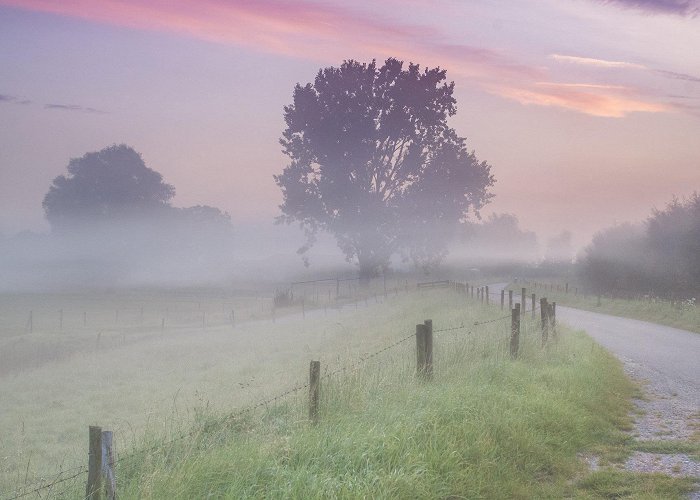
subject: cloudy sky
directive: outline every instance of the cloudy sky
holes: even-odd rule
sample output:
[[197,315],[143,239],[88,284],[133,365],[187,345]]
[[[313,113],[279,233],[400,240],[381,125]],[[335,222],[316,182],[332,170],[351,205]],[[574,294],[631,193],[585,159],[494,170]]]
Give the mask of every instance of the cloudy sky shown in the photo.
[[654,206],[661,208],[673,195],[683,196],[700,189],[700,0],[501,0],[479,1],[436,0],[332,1],[215,0],[0,0],[0,233],[9,234],[22,230],[47,230],[40,203],[54,177],[64,172],[69,159],[114,143],[129,143],[177,189],[176,205],[211,204],[230,212],[235,223],[270,222],[281,199],[272,177],[286,165],[278,143],[283,128],[282,107],[290,102],[294,83],[312,81],[318,69],[350,59],[365,61],[394,57],[432,67],[441,66],[455,82],[458,111],[451,123],[482,159],[493,165],[496,198],[486,211],[518,213],[523,227],[537,231],[542,239],[568,228],[579,245],[596,230],[615,222],[643,219]]

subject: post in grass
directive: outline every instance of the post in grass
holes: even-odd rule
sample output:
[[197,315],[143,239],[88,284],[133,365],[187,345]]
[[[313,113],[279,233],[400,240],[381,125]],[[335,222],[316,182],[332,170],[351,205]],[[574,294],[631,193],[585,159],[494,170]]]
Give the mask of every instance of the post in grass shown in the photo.
[[510,349],[510,355],[512,359],[517,359],[519,348],[520,323],[521,309],[520,304],[515,304],[515,306],[511,312],[511,326]]
[[502,289],[500,295],[500,307],[502,311],[504,307],[504,305],[505,290],[503,289]]
[[546,345],[548,340],[548,325],[549,321],[548,316],[549,307],[548,305],[547,298],[542,297],[540,300],[541,327],[542,333],[542,346]]
[[313,424],[317,424],[319,419],[320,382],[320,361],[311,361],[310,364],[309,393],[309,418]]
[[512,310],[513,308],[513,290],[508,290],[508,304],[509,310]]
[[532,319],[534,320],[536,317],[536,297],[535,293],[532,293],[531,296],[531,303]]
[[485,286],[485,297],[486,305],[489,305],[489,285]]
[[527,291],[525,287],[524,286],[521,290],[521,303],[520,301],[521,307],[521,315],[524,316],[526,311],[526,291]]
[[416,325],[416,343],[417,365],[417,373],[418,377],[427,380],[432,378],[432,320],[427,320],[422,324]]

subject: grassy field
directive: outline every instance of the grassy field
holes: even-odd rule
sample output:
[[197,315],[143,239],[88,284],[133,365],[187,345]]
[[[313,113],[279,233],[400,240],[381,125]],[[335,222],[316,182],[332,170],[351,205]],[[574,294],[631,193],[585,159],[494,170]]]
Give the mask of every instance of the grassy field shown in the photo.
[[[380,316],[393,319],[397,329],[414,328],[413,319],[392,317],[391,304],[399,304],[408,297],[404,287],[391,288],[387,298],[377,292],[360,295],[346,283],[340,291],[343,310],[337,308],[334,282],[330,303],[326,289],[296,287],[294,306],[275,310],[273,321],[272,294],[201,289],[179,290],[137,290],[113,292],[1,295],[0,309],[0,491],[84,464],[87,426],[95,423],[115,431],[121,451],[127,449],[148,430],[159,433],[190,426],[201,406],[213,409],[228,409],[247,405],[275,392],[306,374],[309,356],[322,356],[327,362],[356,359],[384,339],[363,326],[374,321],[365,319],[366,313],[387,306]],[[231,321],[231,309],[235,310],[235,326]],[[305,314],[299,300],[305,297]],[[31,310],[33,324],[30,330],[28,323]]]
[[673,302],[653,298],[645,300],[614,298],[602,296],[598,302],[598,297],[594,295],[574,294],[574,287],[570,286],[569,293],[564,293],[564,284],[558,284],[533,287],[533,282],[525,284],[514,284],[510,287],[515,291],[518,297],[522,286],[528,287],[528,295],[534,292],[538,297],[543,296],[547,297],[549,302],[553,301],[558,304],[601,313],[647,321],[700,333],[700,307],[695,303],[688,301]]
[[[629,424],[627,413],[633,389],[615,360],[583,334],[559,328],[559,342],[542,350],[538,325],[524,321],[520,358],[513,362],[506,352],[510,323],[506,318],[476,327],[473,323],[499,317],[501,311],[472,304],[452,291],[410,292],[339,310],[307,312],[306,321],[294,315],[273,323],[266,321],[146,340],[78,356],[0,380],[1,399],[13,398],[2,415],[3,457],[14,457],[3,464],[4,485],[20,486],[38,475],[48,478],[61,462],[66,470],[84,464],[88,423],[114,429],[118,452],[117,476],[120,498],[359,498],[516,498],[605,497],[611,492],[624,491],[633,498],[677,498],[690,488],[688,481],[600,472],[589,473],[578,455],[581,451],[624,447],[627,439],[620,430]],[[323,374],[320,424],[313,426],[308,421],[304,389],[252,412],[237,414],[238,410],[306,381],[309,359],[321,359]],[[428,317],[435,321],[435,375],[431,383],[415,379],[415,346],[412,338],[359,364],[352,364],[415,332],[415,325]],[[43,492],[43,497],[77,497],[84,488],[84,475]]]

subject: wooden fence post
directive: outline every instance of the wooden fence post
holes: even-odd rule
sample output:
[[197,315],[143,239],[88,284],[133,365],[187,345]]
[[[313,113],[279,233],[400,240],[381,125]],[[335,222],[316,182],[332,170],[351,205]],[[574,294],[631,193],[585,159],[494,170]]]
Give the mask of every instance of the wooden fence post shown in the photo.
[[89,426],[89,443],[88,466],[88,476],[86,488],[86,500],[101,500],[102,478],[102,431],[100,427],[96,426]]
[[532,293],[531,296],[531,301],[532,319],[534,320],[536,317],[536,297],[535,293]]
[[432,376],[432,322],[428,323],[429,319],[423,324],[416,325],[416,342],[417,364],[417,375],[421,378],[428,379]]
[[489,305],[489,285],[485,286],[485,295],[486,305]]
[[509,290],[508,293],[508,301],[509,310],[512,310],[513,308],[513,290]]
[[540,301],[541,325],[542,335],[542,344],[545,345],[548,339],[548,307],[547,298],[541,298]]
[[512,359],[517,359],[519,347],[520,321],[520,304],[516,304],[511,313],[511,327],[510,350],[510,354]]
[[555,340],[557,339],[556,320],[556,302],[553,302],[550,307],[551,307],[551,315],[550,319],[551,323],[552,335]]
[[106,500],[116,500],[116,479],[114,471],[114,463],[115,463],[113,447],[113,435],[112,431],[102,431],[102,472],[104,483],[106,496]]
[[428,319],[423,322],[426,328],[425,347],[425,374],[427,379],[432,379],[433,373],[433,324],[431,319]]
[[526,297],[526,288],[523,287],[521,290],[521,314],[524,318],[526,311],[526,304],[527,306]]
[[309,391],[309,416],[312,423],[317,425],[319,417],[320,382],[320,361],[310,361],[310,368]]
[[501,290],[500,299],[500,307],[502,311],[504,307],[504,304],[505,290],[503,289]]

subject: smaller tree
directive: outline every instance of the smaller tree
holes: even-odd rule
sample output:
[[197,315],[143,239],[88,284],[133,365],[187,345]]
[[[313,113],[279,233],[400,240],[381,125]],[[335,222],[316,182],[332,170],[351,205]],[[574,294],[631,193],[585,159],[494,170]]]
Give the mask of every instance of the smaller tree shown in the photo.
[[78,225],[103,222],[114,218],[150,213],[160,209],[169,207],[169,203],[175,193],[175,189],[172,185],[164,183],[161,174],[147,167],[138,153],[126,144],[109,146],[101,151],[88,153],[81,157],[71,159],[67,167],[68,175],[61,175],[55,178],[42,203],[47,218],[53,229],[59,230]]

